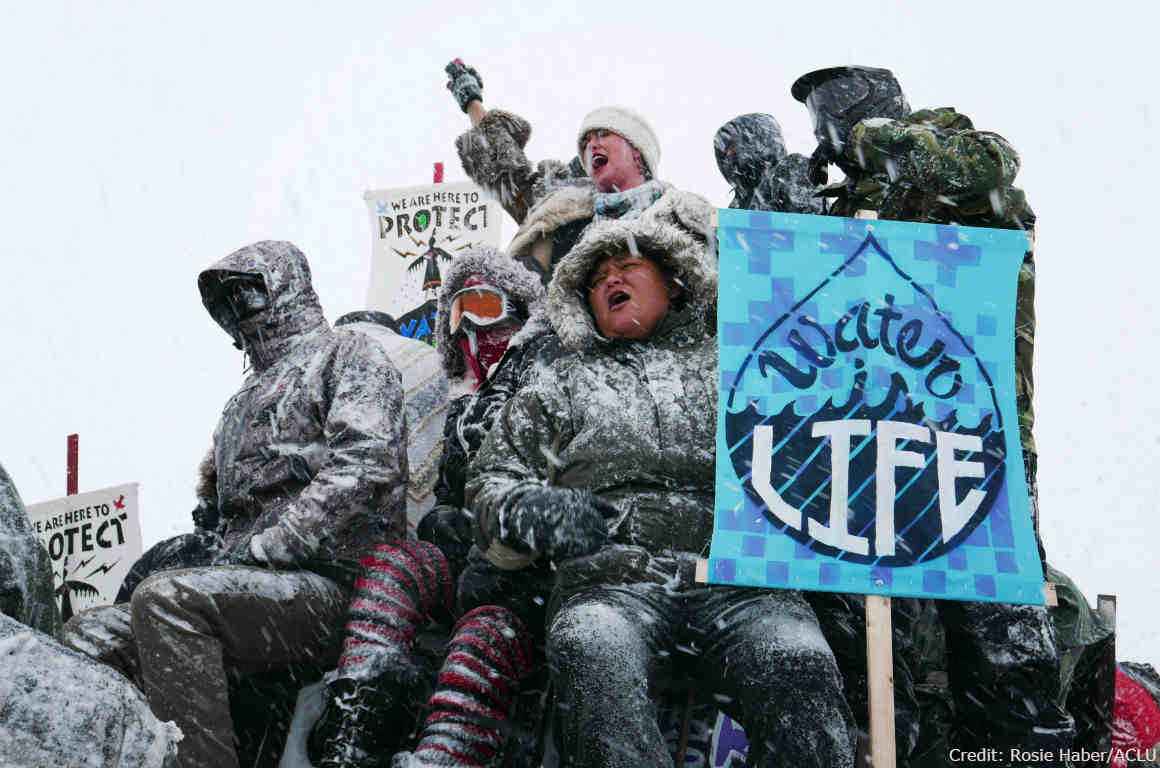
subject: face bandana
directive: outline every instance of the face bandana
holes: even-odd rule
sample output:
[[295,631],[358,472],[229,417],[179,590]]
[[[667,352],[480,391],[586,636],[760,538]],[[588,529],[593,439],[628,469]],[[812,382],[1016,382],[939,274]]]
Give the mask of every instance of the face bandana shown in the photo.
[[479,388],[486,381],[488,372],[503,356],[510,342],[511,338],[521,326],[508,324],[500,327],[477,328],[464,326],[458,336],[457,340],[467,365],[476,380],[475,390]]
[[203,303],[213,318],[234,339],[236,348],[243,349],[243,340],[240,327],[244,321],[259,314],[268,308],[269,300],[264,281],[259,275],[246,273],[226,273],[217,275],[216,280],[207,280],[203,290]]

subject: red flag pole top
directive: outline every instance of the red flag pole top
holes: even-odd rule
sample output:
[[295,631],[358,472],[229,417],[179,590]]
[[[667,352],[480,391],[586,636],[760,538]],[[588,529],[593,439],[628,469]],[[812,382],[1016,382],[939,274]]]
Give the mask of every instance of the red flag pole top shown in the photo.
[[76,495],[78,492],[78,474],[79,452],[79,435],[74,433],[67,436],[67,468],[66,475],[67,495]]
[[442,183],[444,171],[442,162],[434,162],[433,183]]

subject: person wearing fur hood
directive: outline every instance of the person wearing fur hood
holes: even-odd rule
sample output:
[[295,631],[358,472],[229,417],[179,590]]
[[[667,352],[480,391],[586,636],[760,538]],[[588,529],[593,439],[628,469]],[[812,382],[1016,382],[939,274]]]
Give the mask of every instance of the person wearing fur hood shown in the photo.
[[669,675],[680,675],[714,696],[750,735],[749,766],[851,766],[853,761],[850,713],[842,697],[840,675],[813,614],[799,593],[697,585],[693,578],[695,561],[707,551],[713,524],[717,350],[711,319],[716,298],[716,273],[704,255],[704,245],[677,226],[643,218],[593,223],[556,269],[547,300],[547,316],[567,353],[509,400],[474,461],[466,495],[480,535],[556,568],[556,584],[549,611],[548,656],[557,693],[554,728],[565,766],[669,766],[672,762],[657,722],[657,706],[650,694]]
[[456,145],[465,172],[476,183],[495,196],[520,227],[507,249],[512,257],[529,265],[547,284],[557,263],[568,253],[586,227],[593,221],[649,216],[665,220],[705,243],[709,238],[712,207],[703,197],[680,190],[657,178],[661,154],[660,142],[648,121],[636,111],[620,106],[603,106],[586,114],[577,132],[577,157],[567,164],[549,159],[533,165],[523,152],[532,132],[529,122],[514,113],[497,109],[485,110],[482,103],[482,78],[477,71],[457,59],[447,66],[448,86],[462,110],[470,116],[473,128],[456,139]]
[[[514,574],[490,564],[473,545],[471,522],[464,508],[464,487],[470,462],[506,401],[555,355],[556,341],[542,315],[545,290],[535,275],[500,251],[482,247],[459,256],[445,273],[438,300],[437,349],[454,398],[448,406],[434,508],[418,523],[418,540],[380,545],[363,562],[364,570],[355,584],[343,655],[328,684],[330,706],[315,732],[316,764],[324,768],[366,768],[388,764],[407,766],[443,765],[449,749],[482,765],[511,752],[505,764],[536,765],[536,738],[511,738],[510,718],[521,682],[531,673],[535,647],[542,647],[543,608],[552,579],[535,568]],[[455,624],[435,683],[415,644],[420,630],[428,622]],[[424,703],[429,715],[414,752],[395,752],[405,746]],[[523,763],[513,757],[517,749],[531,755]],[[474,674],[487,683],[464,686]],[[519,733],[534,731],[516,724]]]

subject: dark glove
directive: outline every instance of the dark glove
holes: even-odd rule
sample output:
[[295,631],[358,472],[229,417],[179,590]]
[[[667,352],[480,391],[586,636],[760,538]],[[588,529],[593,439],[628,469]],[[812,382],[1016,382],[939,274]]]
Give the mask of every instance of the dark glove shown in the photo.
[[456,573],[461,571],[474,540],[472,523],[465,511],[457,507],[445,505],[435,507],[422,518],[418,524],[416,533],[419,539],[437,546],[454,568]]
[[195,530],[216,531],[219,525],[220,519],[220,512],[215,504],[209,501],[201,500],[196,508],[192,511],[192,514]]
[[552,560],[562,560],[590,554],[600,549],[608,537],[607,520],[618,516],[619,512],[614,506],[586,490],[545,486],[526,491],[515,504],[500,514],[491,524],[494,530],[488,531],[492,538],[521,551],[531,551],[545,556]]
[[447,87],[452,93],[461,109],[466,112],[471,101],[476,100],[482,101],[482,78],[475,69],[463,63],[461,59],[456,58],[444,68],[449,78]]
[[809,181],[816,186],[820,186],[826,184],[828,180],[828,166],[834,159],[832,147],[827,143],[823,144],[819,144],[809,159],[808,174]]

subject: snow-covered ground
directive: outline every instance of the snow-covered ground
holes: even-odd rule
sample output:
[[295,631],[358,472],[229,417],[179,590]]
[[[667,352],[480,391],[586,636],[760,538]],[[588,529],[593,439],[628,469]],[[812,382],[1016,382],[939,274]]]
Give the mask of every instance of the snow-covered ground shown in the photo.
[[370,232],[361,195],[365,189],[427,182],[433,161],[445,161],[448,181],[463,178],[452,142],[467,123],[444,87],[443,64],[458,55],[480,68],[488,105],[514,108],[534,123],[530,156],[570,158],[580,117],[599,103],[631,104],[652,119],[662,142],[660,176],[723,205],[729,196],[713,160],[712,135],[720,124],[742,112],[769,111],[781,122],[792,150],[809,153],[813,145],[807,113],[787,92],[796,75],[824,65],[859,63],[893,68],[915,107],[952,105],[1011,140],[1023,156],[1022,184],[1039,216],[1037,406],[1044,537],[1052,560],[1088,590],[1119,595],[1121,657],[1159,663],[1160,615],[1153,609],[1160,483],[1156,349],[1160,324],[1153,307],[1158,268],[1147,237],[1158,167],[1155,135],[1160,102],[1151,64],[1155,10],[1140,3],[1053,5],[979,2],[955,6],[862,2],[827,4],[702,4],[684,11],[672,3],[542,5],[361,3],[323,10],[310,3],[139,6],[28,4],[10,9],[0,30],[0,125],[4,338],[0,457],[29,504],[64,493],[65,434],[81,433],[81,490],[140,480],[147,544],[189,527],[194,472],[225,400],[239,385],[242,360],[201,307],[195,281],[197,271],[249,240],[292,239],[312,258],[317,289],[330,319],[362,306],[369,268]]

